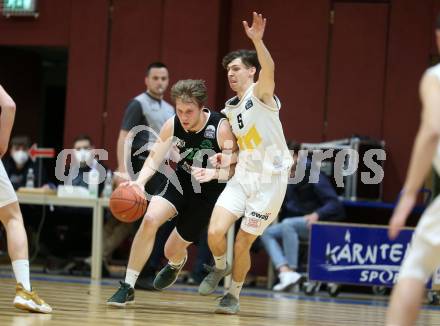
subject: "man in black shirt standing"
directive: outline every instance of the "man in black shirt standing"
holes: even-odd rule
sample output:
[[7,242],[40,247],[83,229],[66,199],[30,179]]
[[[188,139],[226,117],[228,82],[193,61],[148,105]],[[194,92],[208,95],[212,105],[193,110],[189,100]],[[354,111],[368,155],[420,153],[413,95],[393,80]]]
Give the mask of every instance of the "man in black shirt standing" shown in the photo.
[[[156,277],[153,285],[158,289],[165,289],[173,284],[187,259],[187,247],[196,240],[208,225],[211,213],[218,197],[226,185],[214,179],[227,179],[230,175],[208,165],[208,158],[225,149],[235,151],[237,146],[228,121],[222,114],[208,110],[204,105],[207,98],[207,92],[203,80],[181,80],[174,85],[171,92],[172,97],[176,104],[177,114],[166,122],[162,128],[158,139],[151,150],[152,154],[147,159],[137,179],[122,186],[130,186],[139,192],[143,191],[145,185],[158,171],[169,175],[165,189],[151,199],[146,213],[133,242],[124,282],[116,292],[106,303],[112,306],[123,307],[134,302],[134,286],[140,271],[150,255],[157,230],[164,223],[173,217],[176,221],[176,226],[168,238],[164,250],[169,262]],[[179,157],[175,174],[169,170],[165,172],[161,168],[164,159],[170,154],[170,150],[178,151]]]

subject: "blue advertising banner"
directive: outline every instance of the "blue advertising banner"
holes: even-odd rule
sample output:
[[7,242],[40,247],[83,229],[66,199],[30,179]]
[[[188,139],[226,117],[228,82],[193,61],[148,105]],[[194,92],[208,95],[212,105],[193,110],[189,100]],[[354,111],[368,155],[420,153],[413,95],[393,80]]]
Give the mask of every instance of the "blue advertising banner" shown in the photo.
[[413,230],[404,229],[395,240],[391,241],[388,237],[386,226],[363,226],[348,224],[314,223],[311,228],[309,254],[309,280],[342,283],[361,285],[391,286],[396,282],[399,269],[410,243]]

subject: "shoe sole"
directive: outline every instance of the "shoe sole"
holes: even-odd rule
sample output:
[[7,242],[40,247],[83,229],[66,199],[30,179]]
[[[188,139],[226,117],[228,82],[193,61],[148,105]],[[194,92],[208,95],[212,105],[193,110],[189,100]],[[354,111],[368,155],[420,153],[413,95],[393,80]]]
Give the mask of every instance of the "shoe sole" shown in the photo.
[[126,306],[135,304],[135,303],[134,299],[133,301],[129,301],[124,303],[112,302],[107,302],[106,305],[111,307],[122,308],[126,307]]
[[214,312],[217,314],[232,315],[236,314],[240,311],[238,310],[235,311],[221,308],[217,308]]
[[294,282],[292,282],[288,284],[282,288],[277,289],[273,289],[273,291],[278,292],[288,291],[294,287],[295,286],[302,283],[300,282],[303,282],[303,277],[302,275],[299,279]]
[[181,273],[179,272],[175,278],[169,285],[163,287],[157,286],[153,281],[153,285],[154,289],[158,290],[159,291],[166,289],[172,286],[173,285],[174,285],[178,278],[178,275]]
[[48,310],[43,309],[33,301],[31,300],[26,300],[20,297],[21,298],[15,298],[13,303],[15,308],[26,311],[31,312],[46,314],[52,313],[52,309]]

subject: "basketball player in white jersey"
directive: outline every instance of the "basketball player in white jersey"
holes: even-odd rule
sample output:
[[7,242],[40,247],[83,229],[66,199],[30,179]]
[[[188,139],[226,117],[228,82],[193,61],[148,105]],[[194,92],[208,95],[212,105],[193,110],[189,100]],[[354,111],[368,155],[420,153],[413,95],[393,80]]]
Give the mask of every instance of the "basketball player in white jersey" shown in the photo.
[[[13,271],[17,282],[16,289],[16,295],[13,302],[14,307],[32,312],[50,313],[53,309],[39,297],[32,289],[30,282],[27,237],[23,222],[22,216],[15,192],[2,163],[0,160],[0,220],[6,230],[7,236],[7,244],[8,252],[12,262]],[[14,102],[0,84],[0,105],[1,109],[0,124],[0,158],[6,153],[12,128],[14,122],[16,106]]]
[[[398,281],[393,290],[387,314],[387,326],[415,325],[425,289],[425,284],[434,271],[440,264],[440,199],[438,195],[425,211],[418,224],[413,237],[411,247],[401,266]],[[416,202],[418,193],[433,163],[436,170],[440,174],[440,149],[439,145],[440,135],[440,63],[426,71],[420,83],[420,95],[423,107],[420,127],[416,137],[408,172],[400,200],[391,219],[389,232],[390,238],[395,238],[404,225]],[[440,15],[437,20],[436,31],[436,42],[440,52]]]
[[[239,310],[239,293],[251,264],[250,257],[250,247],[255,240],[277,216],[285,195],[289,171],[292,163],[292,159],[286,144],[279,116],[280,102],[274,95],[274,62],[262,39],[265,29],[266,19],[254,12],[252,26],[243,20],[245,33],[254,44],[256,51],[241,50],[230,53],[223,58],[223,65],[226,69],[230,87],[236,93],[235,97],[227,101],[223,113],[227,116],[239,146],[239,155],[234,177],[228,183],[218,200],[214,209],[208,231],[208,242],[215,260],[215,265],[199,287],[199,294],[207,295],[213,292],[222,278],[232,272],[232,285],[219,303],[215,313],[236,314]],[[226,264],[226,232],[242,215],[241,227],[235,239],[233,267]],[[225,159],[225,154],[217,154],[214,159],[221,162]],[[261,70],[256,83],[253,81],[261,64]]]

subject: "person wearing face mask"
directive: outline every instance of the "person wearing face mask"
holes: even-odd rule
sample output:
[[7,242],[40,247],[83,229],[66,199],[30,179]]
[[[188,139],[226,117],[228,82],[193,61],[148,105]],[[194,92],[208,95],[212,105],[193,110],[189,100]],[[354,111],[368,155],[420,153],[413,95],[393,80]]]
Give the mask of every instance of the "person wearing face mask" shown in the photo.
[[[88,184],[86,174],[94,167],[98,164],[94,157],[93,152],[94,147],[92,143],[91,139],[88,135],[82,134],[75,138],[73,146],[74,152],[74,162],[71,163],[78,165],[78,173],[74,179],[73,177],[72,184],[74,186],[80,186],[88,189]],[[104,182],[99,183],[99,195],[102,191],[104,186]],[[100,176],[100,180],[105,180],[105,175]],[[100,161],[99,164],[103,165]]]
[[44,168],[40,169],[39,164],[32,161],[29,156],[28,152],[30,145],[30,139],[26,136],[16,136],[11,139],[10,156],[4,159],[3,162],[7,173],[15,190],[21,187],[26,187],[26,180],[29,169],[33,169],[34,177],[35,187],[43,186],[47,180]]

